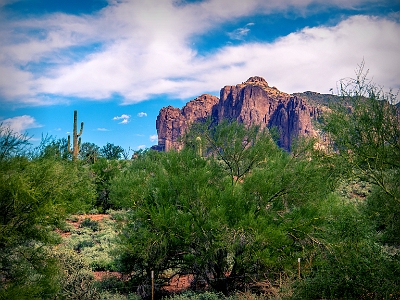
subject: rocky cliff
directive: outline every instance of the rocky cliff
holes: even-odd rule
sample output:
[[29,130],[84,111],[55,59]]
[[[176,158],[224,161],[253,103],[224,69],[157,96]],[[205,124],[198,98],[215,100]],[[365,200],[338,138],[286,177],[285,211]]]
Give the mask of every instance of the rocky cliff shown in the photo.
[[280,91],[275,87],[270,87],[266,81],[261,77],[256,76],[248,79],[247,81],[235,86],[226,86],[221,89],[219,98],[209,95],[203,95],[187,103],[182,109],[174,108],[170,106],[162,109],[157,118],[156,125],[158,136],[158,145],[152,148],[160,150],[167,151],[174,149],[180,149],[182,146],[178,139],[186,131],[191,123],[201,120],[211,116],[217,123],[224,119],[235,119],[248,125],[255,124],[270,128],[274,127],[278,129],[280,137],[279,141],[279,145],[285,149],[290,150],[293,138],[300,136],[316,136],[316,131],[312,124],[312,120],[319,114],[319,108],[314,105],[310,105],[306,100],[299,96],[301,94],[291,95]]
[[218,97],[205,94],[189,102],[181,109],[170,106],[161,109],[156,121],[156,127],[158,135],[158,145],[152,148],[161,151],[168,151],[172,149],[180,150],[182,146],[179,139],[193,122],[204,120],[211,116],[213,113],[213,109],[219,101]]

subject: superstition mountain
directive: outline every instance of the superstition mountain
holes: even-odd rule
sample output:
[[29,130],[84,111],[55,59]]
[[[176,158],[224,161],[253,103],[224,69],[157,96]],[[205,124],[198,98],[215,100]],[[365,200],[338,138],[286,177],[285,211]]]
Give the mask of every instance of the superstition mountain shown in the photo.
[[206,94],[200,96],[189,102],[181,109],[170,106],[162,108],[157,118],[156,125],[158,136],[158,145],[151,147],[161,151],[178,150],[182,148],[182,144],[179,140],[193,122],[198,122],[210,117],[218,123],[225,119],[236,120],[247,125],[256,124],[262,127],[277,128],[279,133],[279,146],[290,151],[293,139],[299,136],[317,136],[317,132],[312,123],[324,109],[323,102],[330,97],[337,97],[332,95],[324,95],[312,92],[290,94],[280,91],[275,87],[270,87],[263,77],[254,76],[242,83],[235,86],[224,86],[220,92],[220,98]]

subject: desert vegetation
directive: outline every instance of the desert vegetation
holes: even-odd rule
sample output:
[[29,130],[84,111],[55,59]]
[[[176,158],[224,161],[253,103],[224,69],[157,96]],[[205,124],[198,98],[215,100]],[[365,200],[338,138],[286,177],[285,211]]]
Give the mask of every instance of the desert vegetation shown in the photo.
[[92,143],[79,143],[79,154],[71,150],[66,139],[43,138],[41,145],[33,149],[29,148],[29,137],[15,133],[2,126],[0,131],[0,299],[161,299],[390,299],[400,299],[400,118],[394,94],[382,92],[359,71],[356,78],[341,82],[342,102],[333,104],[317,126],[326,139],[323,147],[316,147],[315,139],[298,139],[289,154],[277,146],[274,130],[262,130],[256,125],[249,127],[230,121],[214,126],[212,121],[194,125],[183,139],[185,147],[180,151],[158,152],[150,150],[139,151],[129,160],[122,148],[109,143],[102,148]]

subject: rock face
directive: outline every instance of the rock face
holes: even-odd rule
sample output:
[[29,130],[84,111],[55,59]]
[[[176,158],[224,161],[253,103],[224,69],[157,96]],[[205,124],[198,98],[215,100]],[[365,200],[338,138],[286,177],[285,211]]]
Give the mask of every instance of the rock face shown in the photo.
[[225,119],[234,119],[247,125],[254,124],[270,128],[274,127],[278,129],[280,137],[278,145],[287,150],[290,150],[293,138],[300,136],[316,136],[317,134],[312,125],[312,120],[318,114],[318,110],[300,97],[282,92],[275,87],[270,87],[266,81],[261,77],[256,76],[250,78],[244,83],[233,86],[226,86],[220,90],[220,99],[214,96],[208,95],[203,95],[189,102],[182,109],[174,108],[170,106],[162,109],[157,117],[156,126],[158,134],[158,146],[154,147],[155,149],[167,151],[174,149],[180,150],[182,146],[178,140],[181,135],[184,134],[188,127],[192,123],[206,118],[212,116],[217,123]]
[[189,102],[181,109],[170,106],[161,109],[156,121],[156,127],[158,135],[158,145],[152,148],[161,151],[168,151],[172,149],[180,150],[182,148],[182,144],[179,139],[186,131],[190,124],[194,122],[204,120],[213,114],[213,109],[219,100],[218,97],[205,94]]

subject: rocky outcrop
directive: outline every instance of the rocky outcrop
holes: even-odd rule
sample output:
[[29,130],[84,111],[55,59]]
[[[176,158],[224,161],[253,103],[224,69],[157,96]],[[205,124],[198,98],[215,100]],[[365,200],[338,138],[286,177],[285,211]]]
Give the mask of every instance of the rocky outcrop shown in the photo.
[[213,114],[213,109],[219,100],[218,97],[205,94],[189,102],[181,109],[170,106],[161,109],[156,121],[156,127],[158,135],[158,145],[152,148],[161,151],[168,151],[172,149],[180,150],[182,148],[182,144],[179,139],[193,122],[204,120]]
[[307,101],[300,97],[282,92],[275,87],[270,87],[266,81],[261,77],[256,76],[248,79],[247,81],[235,86],[226,86],[220,90],[220,99],[214,96],[208,95],[203,95],[189,102],[181,109],[170,107],[162,108],[156,122],[156,126],[158,134],[158,145],[155,149],[167,151],[171,149],[179,149],[183,146],[178,140],[185,132],[190,124],[197,121],[202,120],[210,116],[218,123],[224,119],[236,120],[248,125],[255,124],[270,128],[274,127],[278,129],[280,137],[279,141],[279,145],[286,150],[290,150],[292,144],[293,138],[300,136],[316,136],[316,131],[313,127],[312,120],[318,114],[318,110],[313,106],[309,105]]
[[257,124],[264,128],[266,127],[270,128],[274,127],[278,129],[280,137],[279,141],[279,145],[285,149],[290,150],[292,139],[300,135],[307,136],[317,135],[311,121],[314,116],[314,112],[311,106],[301,98],[280,91],[275,87],[270,87],[266,81],[261,77],[251,77],[244,83],[233,86],[226,86],[221,90],[219,103],[217,108],[218,114],[217,119],[219,121],[225,118],[231,119],[235,119],[248,125],[253,124]]

